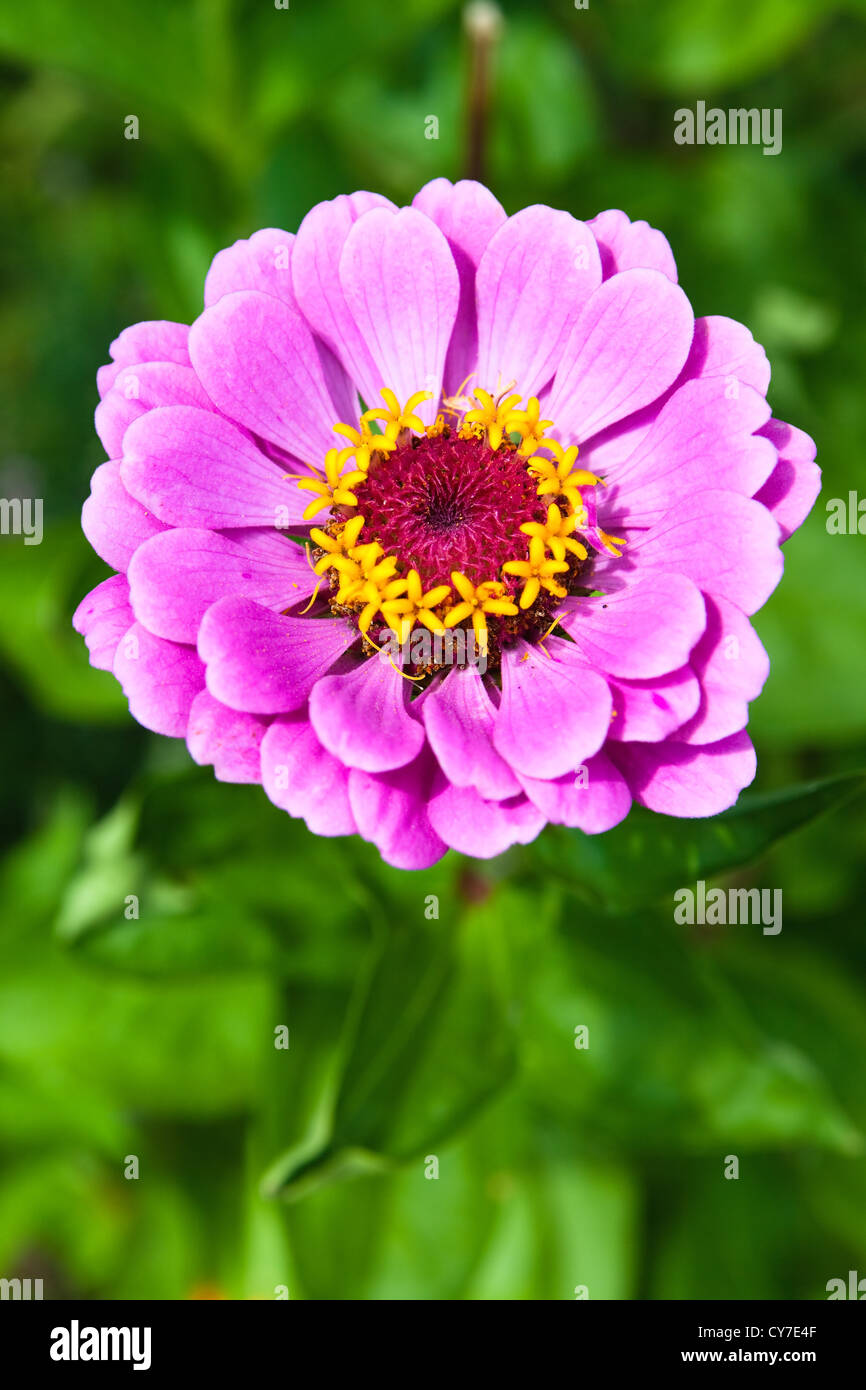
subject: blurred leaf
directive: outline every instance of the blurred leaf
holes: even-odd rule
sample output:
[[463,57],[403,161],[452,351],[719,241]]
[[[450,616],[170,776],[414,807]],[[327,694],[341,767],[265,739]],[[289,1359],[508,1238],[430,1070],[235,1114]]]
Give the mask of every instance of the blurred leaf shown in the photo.
[[[76,1292],[91,1292],[108,1269],[114,1272],[130,1224],[129,1189],[115,1177],[111,1179],[85,1155],[64,1156],[52,1153],[18,1164],[6,1172],[0,1195],[0,1267],[9,1273],[27,1263],[26,1274],[33,1265],[36,1276],[44,1276],[46,1298],[68,1297],[67,1278],[77,1284]],[[58,1277],[54,1262],[63,1261],[63,1273]]]
[[420,184],[456,167],[463,139],[464,120],[458,83],[459,71],[454,52],[447,51],[428,74],[423,85],[400,93],[384,90],[374,74],[366,69],[347,73],[337,86],[326,117],[336,139],[343,144],[352,163],[370,169],[368,180],[401,186]]
[[744,1299],[754,1289],[773,1288],[779,1298],[826,1297],[822,1284],[834,1271],[831,1267],[816,1288],[816,1253],[822,1246],[820,1229],[802,1208],[793,1173],[781,1155],[772,1159],[750,1156],[741,1160],[738,1179],[725,1179],[723,1154],[711,1160],[686,1164],[664,1174],[656,1186],[664,1191],[668,1218],[660,1231],[651,1263],[648,1297],[655,1299]]
[[195,69],[189,65],[195,29],[193,7],[177,7],[168,0],[155,0],[147,9],[132,7],[105,8],[95,0],[84,0],[74,12],[52,0],[33,0],[26,11],[4,9],[0,23],[0,47],[10,55],[52,65],[62,64],[100,81],[114,83],[133,91],[156,92],[161,100],[179,101],[185,89],[194,93]]
[[333,1104],[328,1139],[311,1153],[298,1149],[275,1161],[264,1180],[266,1191],[297,1197],[322,1182],[355,1173],[380,1170],[425,1152],[431,1145],[444,1141],[512,1078],[515,1060],[503,939],[495,911],[470,911],[454,928],[445,923],[394,925],[388,932],[361,992]]
[[46,1147],[59,1141],[79,1145],[90,1151],[98,1150],[114,1158],[124,1144],[128,1127],[99,1091],[82,1078],[71,1092],[67,1078],[43,1065],[13,1066],[3,1064],[0,1068],[0,1147]]
[[591,836],[550,826],[526,855],[528,863],[535,857],[554,875],[606,912],[623,912],[656,899],[694,880],[709,878],[755,861],[775,842],[831,808],[843,804],[866,787],[866,774],[858,771],[759,795],[743,794],[735,807],[714,818],[682,819],[658,815],[635,805],[625,821],[604,835]]
[[[578,48],[567,45],[558,31],[534,18],[517,17],[506,23],[496,58],[491,157],[496,179],[508,179],[518,167],[523,178],[562,179],[591,148],[597,136],[598,118],[595,97]],[[580,215],[591,215],[586,208]]]
[[70,791],[61,790],[42,825],[7,854],[0,865],[0,904],[3,910],[0,931],[0,959],[8,959],[8,952],[14,949],[16,954],[27,950],[27,937],[32,941],[39,927],[54,915],[81,851],[88,808],[79,797]]
[[5,617],[0,627],[0,651],[43,711],[71,719],[128,718],[126,703],[118,685],[109,674],[89,667],[85,645],[70,624],[73,610],[86,591],[75,592],[86,547],[77,524],[46,523],[42,545],[24,545],[22,540],[4,538],[0,550],[0,597]]
[[117,1299],[143,1299],[154,1286],[162,1288],[164,1298],[178,1300],[189,1297],[194,1287],[199,1254],[200,1232],[186,1194],[167,1176],[155,1180],[135,1182],[136,1198],[131,1216],[136,1253],[136,1260],[122,1263],[116,1271],[114,1285]]
[[[184,768],[181,773],[156,774],[144,779],[88,836],[83,865],[67,887],[56,925],[57,937],[94,965],[143,976],[182,976],[262,969],[288,976],[350,978],[368,941],[367,918],[377,901],[356,874],[325,892],[331,849],[272,805],[259,787],[235,787],[215,782],[210,769]],[[323,929],[339,934],[343,947],[338,954]],[[349,854],[354,864],[365,848],[355,845]],[[313,934],[303,928],[315,920],[321,929]]]
[[825,529],[827,503],[833,496],[847,499],[849,492],[826,484],[810,522],[786,547],[786,569],[783,582],[765,610],[756,616],[756,629],[771,655],[772,668],[765,692],[753,706],[752,725],[760,746],[787,746],[804,741],[810,746],[836,746],[866,736],[866,704],[862,696],[866,667],[863,643],[851,639],[851,632],[866,630],[866,550],[859,535],[829,535]]
[[634,1263],[635,1194],[630,1175],[617,1163],[578,1160],[560,1164],[549,1161],[527,1176],[517,1178],[502,1203],[502,1214],[489,1246],[468,1287],[465,1297],[490,1301],[527,1299],[568,1300],[580,1299],[626,1299],[632,1287]]
[[651,5],[639,0],[621,0],[604,15],[616,50],[612,61],[627,70],[634,81],[649,81],[665,90],[695,89],[708,94],[726,82],[743,82],[776,65],[819,24],[824,12],[810,0],[704,0],[697,6],[690,0],[655,0]]
[[90,932],[82,941],[83,955],[93,964],[146,977],[176,976],[278,968],[278,954],[267,930],[255,921],[244,920],[227,906],[220,911],[150,915],[147,922],[131,921]]
[[832,1084],[834,1090],[859,1125],[866,1131],[866,1069],[851,1065],[852,1058],[866,1051],[866,994],[862,972],[853,975],[844,962],[833,962],[813,946],[807,947],[799,933],[786,942],[787,951],[777,953],[773,973],[773,989],[767,990],[766,971],[754,954],[741,950],[732,955],[729,968],[736,988],[753,1013],[786,1047],[801,1049]]
[[0,1057],[13,1065],[34,1067],[75,1089],[81,1077],[116,1104],[156,1114],[206,1116],[240,1112],[259,1101],[263,1060],[272,1038],[272,992],[264,979],[218,979],[170,986],[115,979],[109,989],[96,978],[67,963],[52,961],[0,980]]
[[547,1152],[545,1130],[536,1111],[530,1116],[512,1092],[488,1107],[460,1138],[386,1176],[371,1177],[364,1183],[324,1185],[284,1209],[303,1297],[320,1299],[338,1296],[368,1300],[573,1299],[577,1283],[588,1284],[591,1298],[624,1298],[633,1290],[637,1252],[637,1194],[633,1175],[616,1159],[585,1158],[571,1151]]
[[201,0],[200,4],[179,6],[168,0],[154,0],[146,7],[131,5],[112,7],[90,0],[72,10],[54,0],[32,0],[25,11],[5,7],[0,18],[0,50],[10,57],[60,66],[122,96],[130,110],[116,117],[118,140],[122,139],[125,114],[136,114],[146,130],[151,112],[168,113],[229,160],[241,148],[233,120],[238,114],[230,109],[231,92],[221,50],[228,41],[226,26],[229,7],[225,0]]
[[756,337],[764,346],[772,362],[778,352],[815,353],[825,349],[838,331],[839,317],[834,307],[821,300],[811,298],[787,286],[767,283],[760,292],[755,306],[753,330]]
[[[530,1096],[550,1113],[617,1152],[712,1151],[735,1144],[747,1149],[782,1147],[798,1141],[848,1154],[862,1152],[864,1141],[858,1114],[848,1106],[849,1095],[793,1030],[776,1029],[773,1014],[739,991],[726,970],[728,944],[675,925],[671,916],[607,917],[584,912],[574,900],[566,900],[556,935],[541,914],[510,930],[516,970],[524,981],[521,1073]],[[774,964],[783,946],[778,938],[750,939],[754,974],[766,989],[767,970],[773,968],[773,992],[786,995]],[[832,1013],[824,1012],[824,1028],[832,1028]],[[749,928],[722,929],[740,934]],[[794,1011],[796,996],[786,997]]]

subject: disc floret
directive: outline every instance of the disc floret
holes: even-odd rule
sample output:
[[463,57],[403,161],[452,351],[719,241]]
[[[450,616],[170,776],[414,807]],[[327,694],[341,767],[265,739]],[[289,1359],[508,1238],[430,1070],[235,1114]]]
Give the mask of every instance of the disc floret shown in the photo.
[[[542,418],[538,397],[526,401],[509,387],[496,396],[479,386],[471,398],[446,399],[433,425],[425,426],[416,410],[432,393],[418,390],[402,404],[394,390],[382,389],[383,406],[365,410],[356,425],[339,422],[333,429],[350,443],[327,453],[323,477],[298,479],[299,486],[317,494],[304,513],[305,520],[327,507],[331,513],[327,526],[311,528],[315,573],[327,579],[331,611],[354,618],[368,643],[376,648],[390,630],[405,645],[417,625],[438,636],[460,626],[468,629],[487,658],[497,661],[502,649],[520,638],[540,640],[554,619],[560,600],[581,587],[581,573],[600,543],[616,540],[590,530],[582,492],[601,483],[597,475],[575,467],[577,445],[564,446],[546,433],[555,422]],[[428,662],[422,675],[436,668]]]

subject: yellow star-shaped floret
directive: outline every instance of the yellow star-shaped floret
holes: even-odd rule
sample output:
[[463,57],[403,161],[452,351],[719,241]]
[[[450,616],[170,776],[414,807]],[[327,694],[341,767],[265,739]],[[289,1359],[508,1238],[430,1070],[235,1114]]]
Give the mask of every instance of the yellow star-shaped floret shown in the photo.
[[315,563],[314,572],[321,575],[334,565],[337,558],[346,556],[351,549],[357,545],[361,529],[363,528],[364,520],[363,516],[355,516],[333,536],[318,528],[311,528],[310,538],[315,545],[327,553]]
[[503,566],[503,572],[522,578],[524,583],[520,599],[520,608],[527,609],[535,602],[542,588],[559,597],[567,597],[567,590],[554,579],[554,575],[568,571],[568,562],[546,558],[544,541],[536,536],[530,540],[528,561],[508,561]]
[[444,616],[445,627],[452,627],[467,618],[471,618],[476,639],[482,652],[488,648],[488,626],[485,615],[492,614],[511,616],[518,614],[518,608],[510,599],[502,598],[506,588],[500,581],[488,581],[476,586],[461,572],[452,571],[451,579],[460,599]]
[[519,394],[510,395],[498,401],[488,392],[479,388],[473,392],[475,399],[480,402],[479,408],[468,410],[463,418],[466,424],[480,427],[487,432],[488,440],[492,449],[497,449],[501,443],[509,421],[513,414],[515,405],[521,398]]
[[584,510],[579,487],[597,485],[601,480],[592,472],[574,467],[578,452],[578,445],[572,445],[566,449],[555,440],[545,440],[543,445],[555,455],[553,460],[537,454],[530,458],[527,467],[539,480],[537,490],[539,496],[554,494],[564,497],[573,511],[579,514]]
[[334,431],[350,440],[349,456],[354,455],[357,468],[366,473],[375,454],[386,455],[397,447],[396,440],[385,434],[373,432],[370,428],[367,416],[361,418],[359,430],[350,425],[341,422],[334,425]]
[[424,423],[414,411],[419,404],[432,398],[432,391],[419,391],[412,394],[406,402],[405,407],[401,407],[397,396],[391,389],[386,387],[380,393],[386,404],[386,408],[376,408],[368,410],[361,417],[362,424],[371,419],[384,420],[386,437],[395,441],[404,429],[410,429],[420,434],[425,431]]
[[393,556],[385,557],[382,547],[375,542],[352,548],[348,555],[334,558],[333,564],[339,575],[340,583],[336,597],[338,602],[347,604],[375,602],[381,594],[383,587],[393,579],[397,569],[397,559]]
[[518,450],[519,455],[529,457],[540,447],[548,442],[545,438],[545,431],[554,421],[540,418],[540,405],[538,397],[529,397],[526,410],[515,410],[510,412],[505,422],[506,432],[517,431],[523,438]]
[[298,488],[315,493],[316,499],[306,507],[303,513],[303,520],[309,520],[324,507],[331,507],[335,505],[357,506],[357,496],[350,490],[358,483],[364,481],[365,475],[361,470],[342,473],[343,464],[353,452],[351,448],[340,450],[335,448],[328,450],[325,460],[325,476],[295,478]]
[[400,596],[387,596],[381,606],[383,617],[395,631],[401,646],[407,639],[417,621],[435,633],[443,633],[445,629],[442,619],[435,609],[450,596],[450,586],[446,584],[433,587],[425,593],[418,570],[412,569],[404,581],[397,581],[405,586]]
[[549,504],[546,523],[524,523],[519,529],[532,538],[536,537],[540,539],[556,560],[564,560],[567,552],[574,554],[577,558],[583,560],[587,558],[588,553],[584,545],[571,536],[579,519],[574,513],[564,516],[556,504]]

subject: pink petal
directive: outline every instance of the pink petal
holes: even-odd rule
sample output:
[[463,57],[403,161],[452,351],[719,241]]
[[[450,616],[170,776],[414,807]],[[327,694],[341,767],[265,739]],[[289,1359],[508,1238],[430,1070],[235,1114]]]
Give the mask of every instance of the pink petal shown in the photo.
[[709,378],[687,383],[672,395],[632,455],[609,475],[613,486],[602,495],[604,527],[614,533],[617,526],[645,528],[659,520],[670,507],[672,499],[721,485],[751,498],[776,466],[776,452],[769,440],[755,433],[769,418],[769,407],[764,398],[750,388],[734,383],[735,396],[721,378]]
[[427,748],[413,763],[392,771],[376,774],[353,769],[349,777],[349,799],[359,833],[377,846],[385,862],[399,869],[421,869],[429,867],[444,855],[448,847],[434,829],[428,816],[428,800],[437,764]]
[[327,676],[317,682],[310,696],[310,720],[322,745],[345,765],[371,772],[385,771],[408,764],[418,755],[425,740],[423,723],[409,712],[409,688],[405,678],[387,661],[376,657],[366,659],[351,671]]
[[279,612],[308,598],[317,582],[299,546],[270,532],[265,543],[250,544],[242,531],[231,539],[214,532],[190,527],[167,530],[138,548],[129,566],[130,599],[137,619],[156,635],[173,641],[195,643],[201,619],[212,603],[229,596],[239,596]]
[[645,268],[658,270],[674,283],[677,283],[677,268],[667,237],[644,221],[631,221],[621,210],[605,210],[587,223],[596,238],[601,256],[604,279],[630,268]]
[[183,737],[186,733],[190,711],[194,698],[204,686],[204,669],[194,647],[184,646],[154,636],[139,623],[135,623],[120,640],[115,656],[114,673],[128,699],[130,712],[139,723],[154,732],[173,737]]
[[326,386],[333,402],[337,421],[348,423],[356,421],[360,415],[361,408],[357,392],[351,380],[338,358],[321,339],[316,338],[315,343]]
[[441,767],[450,781],[460,787],[474,787],[485,800],[500,800],[514,796],[520,789],[520,784],[509,766],[492,745],[496,711],[483,679],[476,667],[453,668],[443,682],[428,693],[423,706],[423,715],[429,741]]
[[606,682],[587,666],[571,644],[554,637],[545,643],[550,655],[521,641],[502,653],[502,698],[494,729],[494,747],[517,772],[541,778],[555,778],[573,769],[598,750],[608,731],[613,700]]
[[262,781],[266,792],[273,803],[293,816],[303,818],[312,833],[325,836],[356,834],[357,828],[349,801],[348,789],[349,771],[324,749],[317,739],[305,713],[300,712],[276,719],[265,734],[261,750]]
[[447,845],[461,853],[484,859],[495,857],[516,844],[527,844],[536,838],[545,825],[545,816],[522,794],[506,800],[486,801],[470,786],[457,787],[447,781],[443,788],[432,797],[429,806],[430,821],[435,831]]
[[244,597],[227,597],[216,602],[206,613],[199,629],[198,650],[207,667],[207,686],[215,698],[235,709],[260,714],[289,713],[305,703],[316,680],[326,673],[359,636],[358,628],[339,620],[303,618],[277,615]]
[[698,679],[690,667],[686,666],[665,676],[639,681],[618,680],[609,682],[615,707],[608,737],[620,741],[657,742],[669,737],[695,715],[701,701],[701,689]]
[[135,621],[129,601],[129,593],[127,581],[123,575],[113,575],[94,588],[79,604],[73,616],[72,624],[76,631],[84,637],[90,656],[90,664],[97,669],[112,671],[118,643]]
[[156,362],[124,367],[96,409],[95,416],[96,429],[110,459],[119,458],[123,451],[123,442],[126,430],[135,419],[156,407],[177,404],[198,406],[205,410],[212,409],[211,402],[192,368],[164,362]]
[[778,528],[770,513],[759,503],[731,492],[707,491],[677,501],[665,518],[648,531],[632,533],[623,559],[595,561],[594,578],[603,588],[608,578],[621,581],[626,557],[637,570],[680,574],[690,577],[705,593],[725,598],[750,615],[762,606],[778,584],[783,567]]
[[814,441],[803,431],[772,418],[762,430],[778,451],[778,462],[774,471],[756,495],[758,501],[770,510],[779,526],[783,543],[799,527],[808,515],[820,491],[821,483],[821,471],[815,463],[816,447]]
[[453,184],[447,178],[438,177],[425,184],[414,197],[412,205],[433,220],[447,238],[453,249],[457,248],[469,261],[477,265],[491,237],[506,219],[506,215],[500,203],[484,185],[474,180],[460,180]]
[[428,217],[411,207],[394,213],[384,208],[369,211],[354,224],[346,239],[339,265],[340,284],[358,332],[368,345],[376,367],[356,382],[368,406],[380,406],[382,387],[392,388],[401,402],[420,389],[432,392],[433,398],[418,407],[417,413],[426,424],[434,419],[441,390],[445,358],[456,318],[459,296],[459,275],[445,237]]
[[326,386],[316,346],[308,326],[297,308],[260,292],[246,291],[228,294],[202,313],[190,329],[190,354],[198,374],[212,400],[225,415],[304,461],[320,464],[327,450],[338,442],[331,430],[338,414]]
[[759,695],[769,673],[769,659],[752,625],[741,611],[724,600],[707,598],[707,630],[692,654],[691,664],[699,679],[702,689],[701,704],[693,719],[678,732],[678,740],[692,744],[703,744],[716,742],[744,728],[748,719],[748,702]]
[[724,316],[715,315],[697,319],[691,350],[682,374],[683,380],[704,377],[718,377],[736,380],[765,396],[770,380],[770,366],[763,348],[743,324]]
[[471,180],[461,180],[454,184],[445,178],[437,178],[425,185],[413,198],[413,205],[433,220],[446,237],[459,274],[460,296],[457,317],[446,359],[444,374],[445,395],[456,394],[476,367],[478,341],[475,285],[476,272],[483,253],[492,236],[505,220],[505,213],[500,204],[484,185]]
[[259,291],[293,304],[291,253],[294,235],[281,230],[270,228],[258,231],[248,239],[242,239],[217,254],[212,262],[205,281],[204,294],[205,307],[211,306],[226,294],[244,290]]
[[526,399],[540,391],[554,375],[573,326],[601,280],[601,265],[596,241],[586,225],[564,212],[537,205],[526,208],[507,220],[492,237],[480,261],[476,279],[478,315],[478,360],[476,385],[497,395],[511,385]]
[[[243,290],[256,290],[281,300],[296,310],[298,306],[294,291],[292,263],[294,235],[275,229],[265,229],[219,253],[212,264],[205,285],[205,307],[215,303],[226,294]],[[326,385],[335,407],[335,417],[347,421],[358,415],[357,397],[343,368],[329,347],[317,338],[316,347]]]
[[688,381],[721,377],[726,392],[733,396],[738,385],[749,387],[764,396],[769,379],[769,365],[762,348],[756,343],[747,328],[733,320],[719,316],[695,319],[694,335],[688,358],[676,381],[656,401],[596,436],[581,451],[582,465],[606,478],[614,476],[619,468],[639,449],[663,407]]
[[163,521],[179,526],[200,526],[213,529],[259,526],[303,525],[302,514],[309,497],[288,480],[283,469],[264,456],[251,440],[223,417],[184,405],[153,410],[130,426],[125,437],[121,476],[128,491]]
[[370,380],[377,374],[367,342],[358,329],[348,307],[339,276],[340,259],[349,231],[359,217],[374,208],[396,209],[390,201],[380,195],[363,191],[318,204],[306,216],[300,226],[292,251],[292,278],[297,302],[309,324],[335,355],[356,384]]
[[162,523],[128,493],[121,479],[121,464],[117,461],[111,461],[98,466],[91,479],[91,494],[82,507],[82,530],[96,553],[114,569],[125,572],[137,547],[164,529]]
[[615,826],[627,815],[632,803],[632,797],[622,776],[602,751],[585,760],[582,767],[553,780],[543,780],[522,775],[520,780],[528,796],[550,822],[580,829],[589,834],[601,833]]
[[609,745],[609,751],[626,779],[635,800],[652,810],[667,815],[691,818],[713,816],[735,804],[741,790],[753,781],[756,770],[756,759],[753,747],[745,732],[739,732],[721,741],[698,748],[681,743],[641,744],[632,743]]
[[634,269],[613,276],[595,291],[574,326],[562,352],[551,395],[545,409],[555,422],[554,436],[565,442],[580,442],[656,400],[673,383],[686,360],[692,340],[694,319],[686,294],[658,271]]
[[100,397],[104,396],[114,383],[118,374],[124,367],[152,361],[173,362],[183,366],[190,366],[187,345],[189,329],[187,325],[168,321],[144,321],[126,328],[110,345],[111,363],[99,369],[97,379]]
[[230,709],[213,698],[207,690],[202,690],[195,698],[190,709],[187,743],[192,758],[200,765],[213,765],[216,780],[233,783],[261,783],[261,744],[269,721]]
[[562,607],[560,621],[590,664],[603,672],[632,679],[656,677],[677,670],[688,662],[690,652],[704,631],[705,612],[703,599],[695,584],[681,574],[670,573],[640,580],[606,596],[569,599]]

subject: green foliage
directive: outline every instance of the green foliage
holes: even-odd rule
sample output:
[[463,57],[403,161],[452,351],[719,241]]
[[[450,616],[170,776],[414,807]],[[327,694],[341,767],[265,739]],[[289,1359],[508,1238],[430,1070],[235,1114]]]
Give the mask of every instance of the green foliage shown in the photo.
[[[826,486],[812,519],[786,547],[786,578],[757,621],[773,670],[752,717],[760,780],[732,812],[708,822],[673,821],[638,811],[603,838],[549,828],[534,845],[481,865],[451,855],[425,874],[397,874],[360,840],[320,840],[271,807],[260,788],[220,785],[175,745],[133,727],[114,681],[90,668],[69,619],[81,595],[106,574],[79,532],[78,511],[101,451],[93,432],[94,372],[120,328],[141,318],[193,318],[212,253],[264,224],[293,229],[315,201],[364,185],[406,201],[427,177],[463,174],[466,56],[457,0],[273,5],[240,0],[114,5],[33,0],[0,16],[0,136],[6,281],[0,313],[4,439],[0,493],[45,497],[45,539],[39,547],[0,537],[0,691],[4,721],[0,819],[7,844],[0,872],[0,1274],[44,1276],[48,1295],[83,1297],[290,1297],[452,1299],[597,1298],[824,1297],[826,1280],[866,1261],[866,947],[863,943],[866,557],[863,537],[827,534],[825,500],[862,488],[864,323],[862,78],[864,3],[797,0],[504,3],[487,154],[489,182],[508,210],[541,200],[586,217],[613,205],[665,229],[696,310],[744,320],[771,353],[773,412],[816,435]],[[673,111],[697,102],[783,109],[783,152],[673,144]],[[672,894],[698,880],[784,890],[784,930],[677,925]],[[123,138],[127,115],[139,117],[139,140]]]
[[698,880],[753,864],[778,839],[805,824],[825,810],[841,804],[866,789],[866,773],[851,773],[800,786],[791,786],[761,795],[745,792],[734,808],[714,818],[689,821],[657,815],[635,807],[624,821],[603,837],[589,837],[551,826],[537,849],[531,852],[587,899],[596,911],[624,911],[673,892],[685,880]]

